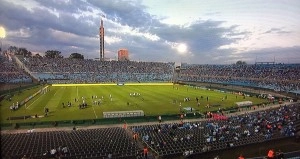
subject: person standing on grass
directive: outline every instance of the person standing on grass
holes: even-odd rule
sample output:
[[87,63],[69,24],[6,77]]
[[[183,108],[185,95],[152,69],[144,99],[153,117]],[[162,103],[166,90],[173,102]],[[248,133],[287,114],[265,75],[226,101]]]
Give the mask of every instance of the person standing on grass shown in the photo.
[[158,116],[159,123],[163,122],[162,121],[162,120],[161,116]]

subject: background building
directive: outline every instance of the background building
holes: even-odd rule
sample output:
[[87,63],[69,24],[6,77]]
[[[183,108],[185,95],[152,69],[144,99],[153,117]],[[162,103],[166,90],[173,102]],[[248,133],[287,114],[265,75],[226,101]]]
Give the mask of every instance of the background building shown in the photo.
[[128,50],[126,49],[119,49],[118,54],[118,61],[129,61],[129,59]]

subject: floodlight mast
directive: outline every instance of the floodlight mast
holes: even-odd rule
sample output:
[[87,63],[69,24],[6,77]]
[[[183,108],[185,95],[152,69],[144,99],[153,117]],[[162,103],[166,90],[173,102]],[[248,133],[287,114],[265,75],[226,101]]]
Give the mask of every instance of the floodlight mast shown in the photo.
[[6,36],[6,32],[4,27],[0,26],[0,40],[1,44],[0,48],[0,52],[2,52],[2,44],[3,46],[2,39],[4,39]]
[[99,57],[100,61],[104,61],[104,30],[103,21],[101,17],[99,32],[100,47],[100,59]]

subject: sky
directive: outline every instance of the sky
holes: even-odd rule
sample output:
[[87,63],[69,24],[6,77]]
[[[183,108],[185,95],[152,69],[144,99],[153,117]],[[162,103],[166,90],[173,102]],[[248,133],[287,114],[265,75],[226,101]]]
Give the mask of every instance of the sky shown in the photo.
[[231,64],[240,60],[252,64],[256,62],[300,63],[300,0],[175,0],[87,0],[0,0],[0,27],[4,27],[6,34],[5,38],[1,38],[2,45],[4,50],[11,46],[23,47],[32,52],[42,54],[48,50],[59,50],[65,58],[75,52],[83,54],[86,59],[99,58],[99,35],[100,19],[104,21],[105,35],[105,57],[113,60],[117,58],[117,51],[122,48],[128,49],[130,60],[141,61],[188,63],[195,64]]

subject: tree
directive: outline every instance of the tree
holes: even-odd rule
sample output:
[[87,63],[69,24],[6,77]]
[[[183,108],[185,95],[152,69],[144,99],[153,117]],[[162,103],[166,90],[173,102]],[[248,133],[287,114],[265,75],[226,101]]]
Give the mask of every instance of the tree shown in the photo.
[[50,58],[63,58],[63,56],[62,56],[60,51],[54,50],[47,50],[45,53],[45,57]]
[[20,48],[17,50],[18,51],[14,53],[17,55],[23,55],[25,57],[31,57],[32,55],[32,53],[25,48]]
[[33,56],[33,57],[37,58],[41,58],[42,56],[38,53]]
[[11,46],[8,48],[8,52],[9,51],[13,53],[16,53],[18,50],[19,49],[15,46]]
[[69,58],[80,59],[84,59],[84,56],[82,54],[78,53],[71,53],[69,57]]
[[239,61],[236,62],[236,65],[244,65],[248,64],[244,61],[239,60]]

